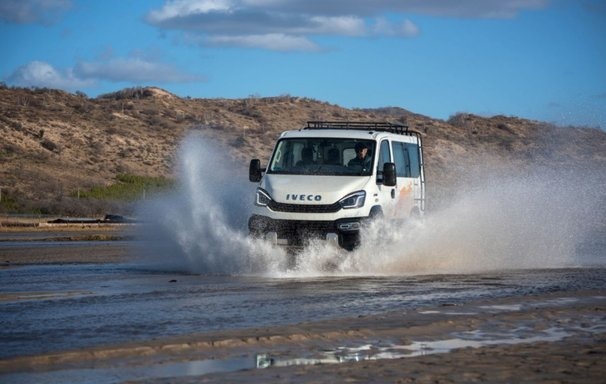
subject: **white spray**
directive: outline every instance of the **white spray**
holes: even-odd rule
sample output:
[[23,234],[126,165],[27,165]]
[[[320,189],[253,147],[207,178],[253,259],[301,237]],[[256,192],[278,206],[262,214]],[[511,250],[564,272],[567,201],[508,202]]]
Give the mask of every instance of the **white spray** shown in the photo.
[[354,257],[359,268],[366,270],[374,267],[375,272],[392,273],[461,273],[491,270],[530,268],[553,268],[581,266],[598,261],[581,258],[576,249],[606,217],[606,211],[600,196],[604,197],[602,190],[581,183],[583,177],[565,177],[554,172],[521,176],[502,176],[492,175],[483,180],[476,190],[463,193],[458,201],[441,211],[430,214],[423,223],[410,223],[406,226],[395,228],[383,223],[377,223],[371,227],[361,248]]
[[250,210],[254,189],[243,174],[237,173],[238,168],[219,146],[195,134],[185,140],[180,150],[179,188],[168,195],[142,205],[140,211],[147,225],[143,226],[145,233],[141,235],[145,242],[140,252],[145,261],[152,261],[162,268],[182,270],[193,273],[232,274],[269,273],[286,269],[287,258],[284,250],[276,248],[261,240],[253,240],[247,236],[246,225]]
[[[289,257],[283,249],[248,237],[246,226],[254,196],[254,186],[241,171],[243,167],[232,162],[217,145],[199,136],[189,136],[181,147],[180,188],[171,194],[143,206],[142,212],[146,212],[146,245],[142,251],[146,259],[160,261],[161,267],[207,274],[260,274],[274,276],[360,275],[391,275],[449,273],[468,273],[492,270],[530,268],[554,268],[584,265],[577,255],[578,242],[584,241],[590,232],[604,223],[606,215],[603,181],[583,183],[586,179],[549,172],[528,176],[487,176],[470,191],[460,194],[461,198],[441,211],[428,214],[422,222],[413,222],[395,227],[385,222],[375,222],[364,232],[362,246],[353,252],[346,252],[313,240],[296,258],[296,264],[289,263]],[[590,263],[604,263],[603,259],[599,257]]]

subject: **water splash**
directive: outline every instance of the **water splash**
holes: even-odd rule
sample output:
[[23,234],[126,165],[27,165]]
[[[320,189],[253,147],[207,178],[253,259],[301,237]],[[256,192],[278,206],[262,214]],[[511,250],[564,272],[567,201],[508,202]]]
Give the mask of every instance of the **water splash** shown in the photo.
[[362,269],[375,268],[376,272],[395,273],[461,273],[494,270],[532,268],[552,268],[582,266],[590,261],[579,257],[577,249],[594,227],[606,217],[604,206],[599,202],[603,193],[598,189],[588,188],[587,184],[579,183],[582,177],[564,176],[553,171],[539,174],[520,176],[488,175],[476,189],[462,194],[460,199],[441,211],[428,215],[424,223],[410,223],[403,227],[395,228],[384,223],[376,223],[367,234],[361,250],[354,256]]
[[[490,270],[582,266],[589,262],[578,257],[578,248],[596,227],[603,231],[606,215],[603,172],[598,174],[599,183],[586,181],[596,179],[573,173],[545,171],[531,175],[487,175],[466,191],[459,191],[459,198],[442,210],[428,214],[422,222],[413,222],[397,226],[384,222],[375,222],[364,232],[362,246],[353,252],[336,249],[319,241],[312,241],[297,255],[294,265],[285,251],[266,242],[247,237],[246,222],[250,214],[255,185],[249,182],[240,165],[234,164],[219,147],[199,136],[189,136],[182,145],[179,171],[180,188],[171,194],[142,206],[141,212],[147,212],[145,231],[146,245],[142,251],[147,259],[153,258],[164,268],[178,269],[193,273],[216,274],[257,274],[294,277],[330,275],[469,273]],[[590,262],[604,264],[600,256]],[[603,256],[603,247],[598,253]]]
[[147,224],[141,237],[145,240],[143,247],[139,252],[147,262],[152,261],[156,266],[193,273],[226,274],[270,273],[285,270],[288,259],[284,250],[274,247],[265,241],[252,239],[247,236],[246,224],[250,211],[254,189],[245,176],[236,171],[242,168],[236,166],[216,144],[207,141],[201,136],[191,135],[182,144],[179,171],[179,188],[168,195],[142,205],[140,212]]

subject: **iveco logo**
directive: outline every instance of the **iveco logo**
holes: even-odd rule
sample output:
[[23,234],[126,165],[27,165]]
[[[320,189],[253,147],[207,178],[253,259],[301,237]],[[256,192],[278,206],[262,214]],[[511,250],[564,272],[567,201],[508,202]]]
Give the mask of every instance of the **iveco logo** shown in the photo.
[[304,194],[287,194],[286,196],[286,200],[293,201],[321,201],[322,197],[321,195],[317,195],[309,194],[308,195]]

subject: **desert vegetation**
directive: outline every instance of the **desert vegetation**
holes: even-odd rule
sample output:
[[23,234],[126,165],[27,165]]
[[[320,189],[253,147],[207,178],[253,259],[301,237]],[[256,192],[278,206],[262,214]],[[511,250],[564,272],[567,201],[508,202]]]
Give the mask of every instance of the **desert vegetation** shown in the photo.
[[127,202],[141,199],[145,199],[159,193],[164,192],[174,186],[175,181],[162,176],[152,177],[154,176],[141,176],[129,174],[118,174],[114,183],[104,186],[94,186],[87,190],[82,191],[78,190],[75,195],[72,192],[72,197],[76,197],[80,199],[89,199],[123,201]]
[[58,90],[15,88],[0,84],[0,211],[64,214],[100,214],[108,212],[126,213],[132,201],[174,185],[177,150],[182,140],[191,132],[196,132],[225,149],[245,170],[251,158],[267,159],[276,138],[282,130],[299,128],[309,120],[377,120],[405,123],[423,134],[430,206],[442,200],[451,187],[473,178],[480,168],[519,170],[539,166],[581,166],[589,164],[606,169],[606,132],[596,128],[578,127],[557,127],[547,123],[506,116],[483,117],[461,112],[444,121],[417,114],[398,107],[371,109],[348,109],[318,100],[291,96],[261,97],[255,95],[242,99],[209,99],[180,97],[156,87],[129,88],[90,99],[80,91],[74,94]]

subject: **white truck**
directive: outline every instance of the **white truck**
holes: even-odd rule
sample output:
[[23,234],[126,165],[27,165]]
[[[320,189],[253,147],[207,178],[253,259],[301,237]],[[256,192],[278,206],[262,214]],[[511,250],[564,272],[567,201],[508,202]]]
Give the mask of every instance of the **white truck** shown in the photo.
[[404,125],[381,122],[340,122],[310,121],[305,128],[283,132],[278,139],[267,168],[262,168],[259,159],[250,160],[249,181],[258,183],[253,211],[248,223],[250,234],[256,237],[262,237],[276,244],[297,247],[304,246],[307,239],[318,238],[333,242],[348,250],[352,250],[360,243],[360,232],[364,227],[364,223],[376,217],[399,220],[422,216],[425,209],[425,183],[421,134]]

